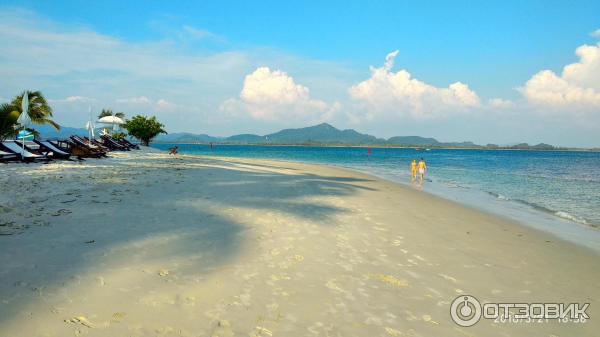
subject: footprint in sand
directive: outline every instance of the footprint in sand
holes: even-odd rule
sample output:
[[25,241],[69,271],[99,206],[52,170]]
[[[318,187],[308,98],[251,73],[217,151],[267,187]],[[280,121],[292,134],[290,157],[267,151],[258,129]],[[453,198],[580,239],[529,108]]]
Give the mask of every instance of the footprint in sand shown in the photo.
[[256,326],[256,331],[250,336],[254,337],[271,336],[273,336],[273,334],[270,330],[260,326]]
[[121,312],[115,312],[111,317],[110,323],[119,323],[125,318],[126,314],[127,313]]
[[230,323],[226,320],[220,320],[215,328],[211,333],[211,337],[233,337],[234,335],[233,331],[232,331]]
[[385,327],[385,330],[388,335],[393,336],[401,336],[402,334],[402,332],[398,330],[394,329],[390,327]]
[[437,325],[439,325],[439,323],[431,319],[433,318],[429,315],[422,315],[422,317],[423,321]]
[[80,324],[88,328],[94,328],[94,324],[89,321],[85,316],[78,316],[70,319],[65,319],[64,321],[65,323],[69,323]]
[[446,280],[450,281],[454,283],[457,283],[457,279],[448,275],[444,274],[437,274]]
[[390,285],[396,287],[400,288],[404,288],[409,286],[409,284],[406,280],[400,279],[397,278],[391,275],[379,274],[372,274],[374,275],[370,275],[370,277],[379,281]]

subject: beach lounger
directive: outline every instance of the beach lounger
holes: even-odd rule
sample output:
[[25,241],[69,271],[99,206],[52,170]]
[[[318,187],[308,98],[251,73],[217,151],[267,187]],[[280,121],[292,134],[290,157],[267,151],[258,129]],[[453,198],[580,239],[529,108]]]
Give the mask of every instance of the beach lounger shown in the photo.
[[88,147],[90,150],[94,151],[105,152],[103,149],[95,145],[90,143],[89,141],[82,138],[78,136],[74,135],[70,137],[71,140],[77,144],[84,147]]
[[20,159],[20,158],[17,154],[0,150],[0,162],[5,163],[6,163],[9,161],[16,161]]
[[49,141],[43,141],[35,140],[34,138],[33,142],[34,142],[39,145],[39,146],[41,150],[45,150],[47,153],[50,152],[52,153],[52,157],[54,158],[69,159],[71,155],[70,152],[65,151],[52,143]]
[[123,151],[130,151],[130,148],[125,146],[118,143],[109,136],[107,135],[105,135],[100,137],[103,141],[103,145],[106,146],[112,150]]
[[90,141],[87,137],[83,137],[84,141],[89,144],[90,143],[104,151],[107,152],[113,150],[105,146],[100,142],[95,139],[93,139]]
[[75,136],[71,136],[68,142],[72,149],[72,154],[81,157],[93,157],[97,158],[106,156],[106,152],[95,145],[86,143],[81,137]]
[[138,150],[140,149],[139,145],[132,143],[126,139],[124,138],[121,139],[116,141],[123,145],[127,146],[132,149],[136,149]]
[[47,161],[51,159],[43,155],[30,152],[26,146],[24,150],[21,144],[16,143],[18,142],[12,141],[5,141],[1,143],[3,150],[7,150],[6,151],[17,155],[24,161],[28,162],[38,160],[43,160]]

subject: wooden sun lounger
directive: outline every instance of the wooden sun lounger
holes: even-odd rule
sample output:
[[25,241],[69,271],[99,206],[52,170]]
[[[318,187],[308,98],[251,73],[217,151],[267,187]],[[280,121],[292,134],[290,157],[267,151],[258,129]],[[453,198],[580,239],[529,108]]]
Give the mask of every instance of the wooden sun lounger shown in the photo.
[[86,137],[84,137],[83,140],[89,144],[90,143],[104,151],[107,152],[111,151],[113,149],[111,149],[95,139],[92,139],[91,141]]
[[118,143],[109,136],[102,136],[103,144],[112,150],[127,151],[131,150],[130,149],[130,148]]
[[69,159],[72,153],[68,152],[67,152],[55,145],[49,141],[43,141],[35,140],[34,138],[33,142],[34,142],[40,146],[40,149],[45,149],[48,155],[48,152],[52,153],[52,157],[54,158]]
[[6,163],[9,161],[17,161],[20,159],[19,155],[16,154],[11,152],[8,152],[0,150],[0,162],[5,163]]
[[77,136],[71,136],[68,142],[71,147],[71,153],[76,156],[81,157],[93,157],[97,158],[106,156],[106,152],[103,150],[92,144],[86,144],[83,139]]
[[36,154],[29,151],[27,147],[23,149],[22,145],[14,141],[5,141],[1,143],[1,144],[4,149],[17,155],[21,158],[22,161],[28,162],[38,160],[43,160],[47,161],[51,159],[41,154]]
[[132,143],[126,139],[124,138],[121,139],[116,141],[119,143],[128,147],[132,149],[135,149],[139,150],[140,149],[139,145]]

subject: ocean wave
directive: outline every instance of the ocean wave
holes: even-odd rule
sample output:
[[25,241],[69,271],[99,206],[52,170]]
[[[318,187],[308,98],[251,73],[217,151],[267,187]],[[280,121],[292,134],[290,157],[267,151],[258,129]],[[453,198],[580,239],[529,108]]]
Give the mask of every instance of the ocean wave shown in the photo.
[[565,211],[555,210],[546,207],[535,203],[520,199],[511,199],[501,194],[493,192],[486,192],[489,194],[499,200],[512,201],[525,205],[534,209],[545,213],[550,214],[563,219],[569,220],[573,222],[592,227],[598,228],[598,225],[590,223],[587,219],[576,216]]
[[507,200],[505,201],[511,200],[510,198],[501,194],[493,192],[487,192],[487,193],[500,200]]
[[558,210],[554,210],[538,204],[530,202],[520,199],[515,199],[514,201],[524,204],[535,209],[536,210],[553,215],[560,218],[591,227],[597,228],[598,226],[588,221],[587,219],[573,215],[567,212]]
[[585,219],[577,217],[567,212],[562,211],[558,211],[553,214],[557,216],[559,216],[558,217],[573,221],[581,224],[588,225],[589,225],[588,221]]

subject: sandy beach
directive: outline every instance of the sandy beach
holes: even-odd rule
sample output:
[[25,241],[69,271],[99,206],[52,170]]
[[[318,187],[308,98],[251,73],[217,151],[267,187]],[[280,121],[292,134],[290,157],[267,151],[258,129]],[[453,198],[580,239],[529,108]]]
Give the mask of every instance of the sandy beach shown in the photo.
[[[111,158],[78,162],[59,161],[48,164],[13,164],[0,166],[0,337],[25,336],[495,336],[596,336],[600,330],[600,258],[597,253],[528,227],[457,204],[408,187],[349,170],[307,164],[248,159],[229,159],[194,156],[172,156],[152,150],[111,153]],[[460,294],[470,294],[485,302],[527,302],[590,303],[586,323],[560,322],[503,323],[486,320],[464,329],[450,319],[450,303]]]

